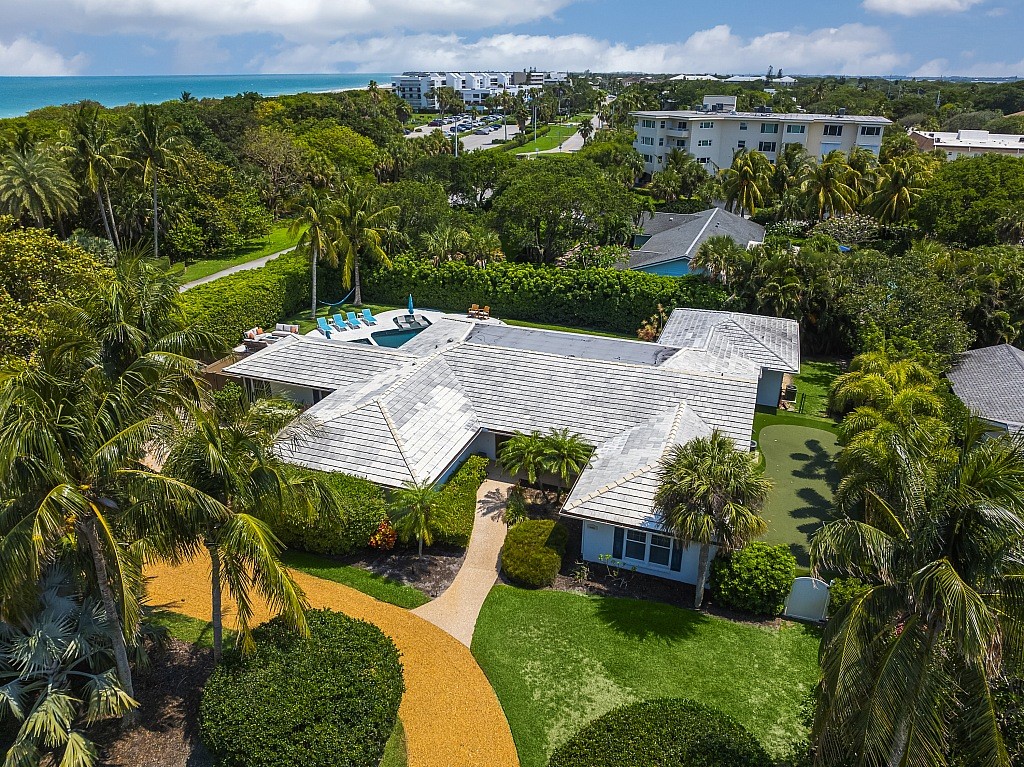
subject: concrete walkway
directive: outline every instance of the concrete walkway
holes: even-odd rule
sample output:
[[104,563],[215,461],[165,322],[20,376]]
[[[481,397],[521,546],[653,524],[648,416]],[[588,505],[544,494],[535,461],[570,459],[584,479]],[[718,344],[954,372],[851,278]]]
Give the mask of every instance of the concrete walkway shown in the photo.
[[[520,767],[508,722],[491,685],[467,647],[442,630],[405,609],[379,601],[346,586],[298,572],[292,574],[313,607],[333,609],[374,624],[393,639],[400,652],[406,686],[399,714],[405,730],[409,767]],[[172,610],[207,622],[211,609],[209,558],[204,553],[191,562],[175,567],[160,564],[147,567],[149,603],[156,608]],[[271,617],[264,605],[257,603],[255,620],[262,621]],[[225,599],[225,626],[232,625],[230,601]],[[495,579],[492,566],[490,584]]]
[[293,251],[295,248],[291,247],[263,257],[250,261],[232,266],[198,279],[182,284],[179,288],[179,292],[184,292],[199,285],[211,282],[221,278],[239,272],[259,268],[265,265],[270,261],[286,253]]
[[476,622],[483,603],[497,579],[499,556],[507,530],[503,516],[511,481],[499,469],[492,467],[488,477],[479,489],[473,530],[465,560],[452,584],[436,599],[413,610],[418,615],[448,633],[468,648],[471,643]]

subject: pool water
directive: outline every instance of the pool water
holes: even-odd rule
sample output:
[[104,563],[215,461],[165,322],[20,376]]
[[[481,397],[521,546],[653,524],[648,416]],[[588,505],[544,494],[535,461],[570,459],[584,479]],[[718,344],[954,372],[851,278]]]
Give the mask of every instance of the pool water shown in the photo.
[[391,348],[398,348],[420,333],[425,328],[413,328],[409,329],[400,329],[372,332],[371,337],[375,343],[379,346]]

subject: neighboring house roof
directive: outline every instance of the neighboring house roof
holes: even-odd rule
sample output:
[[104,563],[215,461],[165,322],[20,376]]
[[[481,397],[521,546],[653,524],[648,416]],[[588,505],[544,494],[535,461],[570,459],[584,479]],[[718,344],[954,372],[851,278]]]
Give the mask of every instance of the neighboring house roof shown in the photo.
[[1007,344],[1003,344],[969,351],[960,356],[953,368],[947,375],[954,391],[967,407],[988,421],[1005,424],[1012,430],[1024,430],[1024,351]]
[[561,512],[568,516],[592,519],[612,524],[662,530],[662,519],[654,510],[654,499],[658,486],[658,469],[660,460],[672,445],[684,444],[695,438],[710,435],[711,429],[685,404],[661,411],[642,423],[619,434],[597,448],[586,471],[579,478]]
[[728,236],[744,249],[751,243],[764,242],[765,229],[753,221],[717,208],[695,214],[680,214],[656,213],[644,221],[644,235],[650,238],[638,248],[631,251],[628,268],[639,269],[679,260],[691,260],[696,254],[701,244],[712,236]]
[[658,339],[660,344],[684,349],[699,350],[724,360],[739,357],[753,362],[762,368],[798,374],[800,367],[800,347],[799,324],[791,319],[722,311],[678,308],[672,312]]

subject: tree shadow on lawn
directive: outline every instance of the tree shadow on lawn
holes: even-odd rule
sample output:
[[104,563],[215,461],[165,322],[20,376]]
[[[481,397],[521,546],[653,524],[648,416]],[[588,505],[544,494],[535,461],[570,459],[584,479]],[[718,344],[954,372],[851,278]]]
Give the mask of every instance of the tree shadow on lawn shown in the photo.
[[810,566],[809,549],[808,545],[811,537],[824,523],[832,519],[833,500],[832,495],[837,488],[840,477],[834,456],[823,445],[819,439],[807,439],[804,444],[808,452],[798,452],[789,454],[790,460],[804,463],[790,472],[792,476],[799,479],[826,483],[830,494],[826,497],[817,487],[802,487],[796,491],[796,497],[805,504],[789,511],[789,516],[794,520],[807,520],[796,526],[796,530],[804,535],[807,542],[792,542],[789,547],[792,554],[796,557],[798,566],[806,568]]
[[590,597],[597,600],[596,616],[614,630],[628,638],[643,640],[654,638],[673,640],[686,638],[698,634],[703,626],[710,622],[711,618],[700,612],[646,600],[614,597]]
[[833,493],[836,489],[839,481],[839,473],[834,456],[823,446],[821,441],[817,439],[809,439],[805,441],[806,453],[802,452],[793,453],[789,455],[790,460],[803,462],[803,465],[791,472],[792,476],[802,479],[817,480],[825,480]]

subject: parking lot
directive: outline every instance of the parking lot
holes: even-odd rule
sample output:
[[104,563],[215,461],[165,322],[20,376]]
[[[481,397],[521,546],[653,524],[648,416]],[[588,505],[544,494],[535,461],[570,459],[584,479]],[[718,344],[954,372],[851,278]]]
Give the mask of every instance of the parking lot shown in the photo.
[[[461,138],[463,151],[471,151],[491,146],[495,140],[500,140],[506,137],[511,138],[519,133],[518,126],[514,125],[503,126],[500,122],[492,123],[481,122],[479,126],[467,128],[471,132]],[[446,136],[451,139],[451,131],[455,123],[450,121],[442,126],[423,125],[406,134],[407,138],[412,138],[425,136],[436,130],[443,130]],[[459,121],[459,125],[465,125],[473,120],[469,116],[464,116]],[[492,128],[486,134],[480,135],[476,131],[486,127]]]

